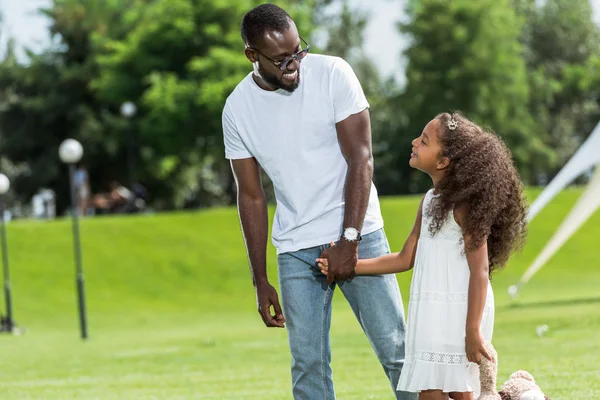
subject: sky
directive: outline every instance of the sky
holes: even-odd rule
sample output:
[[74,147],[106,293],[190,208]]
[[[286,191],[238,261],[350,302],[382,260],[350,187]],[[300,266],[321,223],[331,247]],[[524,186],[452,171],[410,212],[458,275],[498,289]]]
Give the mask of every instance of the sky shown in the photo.
[[[385,77],[393,76],[402,82],[403,78],[403,66],[401,62],[401,53],[407,42],[398,32],[397,24],[404,16],[404,0],[351,0],[351,4],[358,9],[368,12],[370,16],[370,21],[364,33],[364,49],[366,54],[372,58],[379,67],[381,72]],[[7,35],[15,38],[18,46],[26,46],[34,50],[39,50],[49,43],[50,39],[47,32],[48,20],[36,13],[37,8],[50,5],[50,0],[0,0],[0,8],[4,15],[4,22],[8,27],[6,32],[0,32],[0,49],[3,51]],[[595,20],[600,24],[600,0],[590,0],[595,11]]]

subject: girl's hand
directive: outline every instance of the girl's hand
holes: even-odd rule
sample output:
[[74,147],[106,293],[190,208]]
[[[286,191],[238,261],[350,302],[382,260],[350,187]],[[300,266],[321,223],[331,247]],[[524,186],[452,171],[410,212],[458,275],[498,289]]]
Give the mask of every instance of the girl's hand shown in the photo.
[[492,362],[492,358],[487,351],[484,345],[484,339],[479,328],[474,330],[468,330],[466,336],[466,353],[468,361],[473,363],[480,364],[481,362],[481,357],[483,356]]
[[[317,264],[323,275],[327,275],[328,273],[328,259],[326,258],[317,258],[316,260]],[[330,246],[335,246],[335,243],[331,241]]]
[[317,264],[323,275],[327,275],[328,271],[328,262],[327,258],[316,258]]

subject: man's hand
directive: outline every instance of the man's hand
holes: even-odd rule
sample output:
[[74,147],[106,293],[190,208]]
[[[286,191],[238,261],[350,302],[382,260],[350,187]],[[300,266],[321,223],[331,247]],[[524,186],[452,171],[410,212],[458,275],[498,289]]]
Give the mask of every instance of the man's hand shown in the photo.
[[330,284],[336,281],[342,281],[355,278],[356,272],[355,270],[358,259],[358,242],[350,242],[342,239],[338,246],[332,246],[322,252],[320,258],[325,258],[328,260],[327,273],[327,282]]
[[466,334],[466,353],[468,361],[480,364],[482,355],[483,356],[492,362],[492,358],[487,351],[484,345],[484,338],[479,329],[475,329],[473,330],[468,330]]
[[[284,328],[285,320],[283,316],[277,293],[274,287],[267,282],[256,284],[256,291],[258,311],[267,327],[277,327]],[[275,313],[275,316],[271,312],[271,305]]]

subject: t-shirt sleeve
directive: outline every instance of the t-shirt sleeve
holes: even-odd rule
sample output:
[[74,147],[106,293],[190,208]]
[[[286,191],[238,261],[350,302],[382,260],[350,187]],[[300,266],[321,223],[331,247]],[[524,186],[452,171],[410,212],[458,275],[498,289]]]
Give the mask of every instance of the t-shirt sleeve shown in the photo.
[[251,158],[252,156],[243,142],[236,127],[236,126],[232,111],[228,103],[225,104],[222,116],[222,124],[225,149],[225,157],[228,159],[238,159]]
[[335,123],[342,121],[352,115],[360,112],[365,109],[369,108],[369,104],[365,96],[361,85],[351,66],[344,60],[339,58],[334,64],[330,82],[330,90],[332,94],[334,105]]

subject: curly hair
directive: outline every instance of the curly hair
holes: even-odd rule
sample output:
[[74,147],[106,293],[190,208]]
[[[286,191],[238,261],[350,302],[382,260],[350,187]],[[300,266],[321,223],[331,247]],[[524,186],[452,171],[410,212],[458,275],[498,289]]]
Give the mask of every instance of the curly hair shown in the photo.
[[[450,161],[445,174],[436,187],[437,201],[433,202],[427,213],[433,218],[429,228],[432,235],[439,231],[452,210],[457,209],[464,210],[465,216],[462,226],[463,235],[470,238],[465,247],[466,252],[479,248],[487,238],[489,266],[490,273],[504,266],[513,252],[521,249],[525,242],[527,233],[527,225],[526,221],[527,207],[522,182],[513,161],[511,152],[505,144],[495,133],[486,131],[459,112],[438,114],[435,118],[440,121],[438,134],[441,148],[440,157],[447,157]],[[451,131],[448,124],[452,120],[457,122],[455,129]]]

